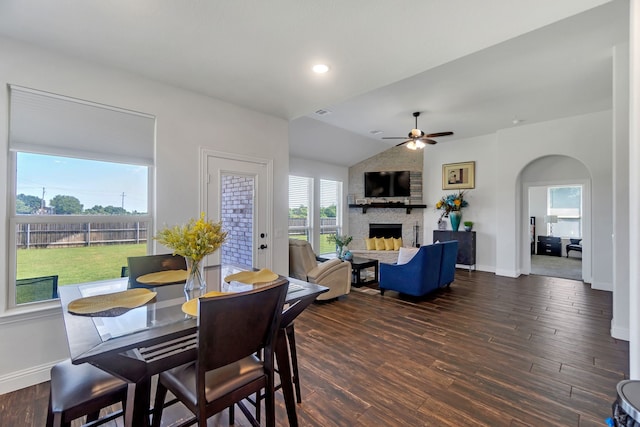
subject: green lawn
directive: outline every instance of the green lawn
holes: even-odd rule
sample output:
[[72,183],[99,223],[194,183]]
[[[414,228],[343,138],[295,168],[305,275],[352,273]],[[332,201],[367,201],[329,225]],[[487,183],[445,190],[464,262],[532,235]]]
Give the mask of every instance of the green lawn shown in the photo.
[[[127,266],[127,256],[146,256],[146,244],[128,244],[124,245],[115,245],[69,248],[35,249],[21,249],[17,251],[17,279],[35,278],[45,276],[58,276],[58,286],[103,280],[120,277],[122,266]],[[18,303],[28,302],[46,299],[37,295],[37,290],[32,287],[26,287],[17,289],[17,297]],[[320,254],[335,253],[335,245],[327,241],[328,234],[320,235]],[[306,240],[306,236],[291,236],[291,237]]]
[[[318,255],[335,253],[336,249],[335,244],[328,242],[328,238],[329,234],[320,234],[320,249]],[[303,240],[307,240],[306,235],[291,235],[288,237],[295,239]]]
[[58,282],[59,286],[107,279],[120,277],[121,267],[127,265],[127,256],[141,256],[146,255],[146,244],[126,244],[124,245],[115,245],[69,248],[37,249],[22,249],[17,251],[17,279],[54,275],[58,275]]

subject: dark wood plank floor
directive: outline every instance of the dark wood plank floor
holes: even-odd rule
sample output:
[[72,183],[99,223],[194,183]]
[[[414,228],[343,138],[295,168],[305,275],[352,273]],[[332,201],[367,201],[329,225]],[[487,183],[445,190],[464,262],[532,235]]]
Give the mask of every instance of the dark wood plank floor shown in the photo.
[[[390,290],[383,296],[356,291],[338,301],[311,306],[295,323],[302,382],[303,403],[297,406],[300,426],[603,426],[616,396],[616,383],[628,377],[628,344],[609,337],[612,301],[610,293],[592,290],[582,282],[538,276],[510,279],[488,273],[459,270],[451,287],[420,300],[403,299]],[[43,426],[49,387],[46,383],[0,396],[0,426]],[[286,414],[279,394],[277,413],[278,425],[286,425]],[[227,417],[224,413],[209,420],[208,426],[227,426]],[[167,413],[166,425],[171,425],[183,415],[179,409]],[[237,416],[236,425],[245,426],[249,424]]]

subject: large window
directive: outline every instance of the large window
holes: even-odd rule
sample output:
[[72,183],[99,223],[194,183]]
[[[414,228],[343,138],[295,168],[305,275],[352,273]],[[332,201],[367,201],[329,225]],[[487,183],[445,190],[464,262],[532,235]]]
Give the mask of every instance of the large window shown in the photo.
[[547,224],[548,228],[548,233],[556,236],[568,238],[582,238],[582,186],[555,186],[548,188],[547,196],[548,216],[558,222],[550,222]]
[[307,177],[289,176],[289,226],[288,224],[289,237],[304,240],[311,241],[312,222],[311,218],[313,193],[313,179]]
[[342,226],[342,211],[340,202],[342,193],[342,183],[337,181],[320,179],[320,254],[335,253],[335,246],[327,241],[328,236],[334,234],[341,234]]
[[60,286],[120,277],[129,257],[147,254],[151,227],[150,198],[155,120],[152,116],[29,89],[10,86],[10,127],[9,140],[12,190],[8,208],[11,228],[9,247],[11,285],[9,289],[9,305],[13,306],[57,298],[56,288]]

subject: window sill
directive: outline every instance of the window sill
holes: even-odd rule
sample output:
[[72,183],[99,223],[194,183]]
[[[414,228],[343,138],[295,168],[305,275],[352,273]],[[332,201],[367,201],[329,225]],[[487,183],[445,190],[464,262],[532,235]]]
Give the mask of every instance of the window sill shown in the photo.
[[5,309],[0,315],[0,325],[13,323],[33,319],[60,316],[61,312],[60,302],[56,300],[43,303],[31,304],[26,307],[14,307]]

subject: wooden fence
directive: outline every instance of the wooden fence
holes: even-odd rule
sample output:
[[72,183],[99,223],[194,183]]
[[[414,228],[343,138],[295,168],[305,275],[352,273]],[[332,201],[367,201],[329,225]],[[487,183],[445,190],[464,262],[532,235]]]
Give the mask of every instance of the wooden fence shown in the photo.
[[60,224],[56,223],[18,224],[16,232],[17,247],[25,249],[32,248],[79,247],[97,245],[146,243],[147,239],[147,222],[135,222],[93,223],[89,222],[81,223],[70,223]]
[[[17,224],[17,248],[43,248],[66,247],[77,247],[99,245],[145,243],[148,237],[147,222],[128,222],[98,223],[84,222],[82,223],[69,223],[61,224],[55,223]],[[289,235],[307,235],[308,226],[306,219],[289,218]],[[336,218],[321,218],[320,223],[321,234],[331,234],[336,232]]]
[[[303,235],[307,235],[308,229],[308,224],[307,219],[303,218],[289,218],[288,222],[289,230],[289,236]],[[335,233],[337,229],[336,222],[336,218],[320,218],[320,234],[331,234]]]

